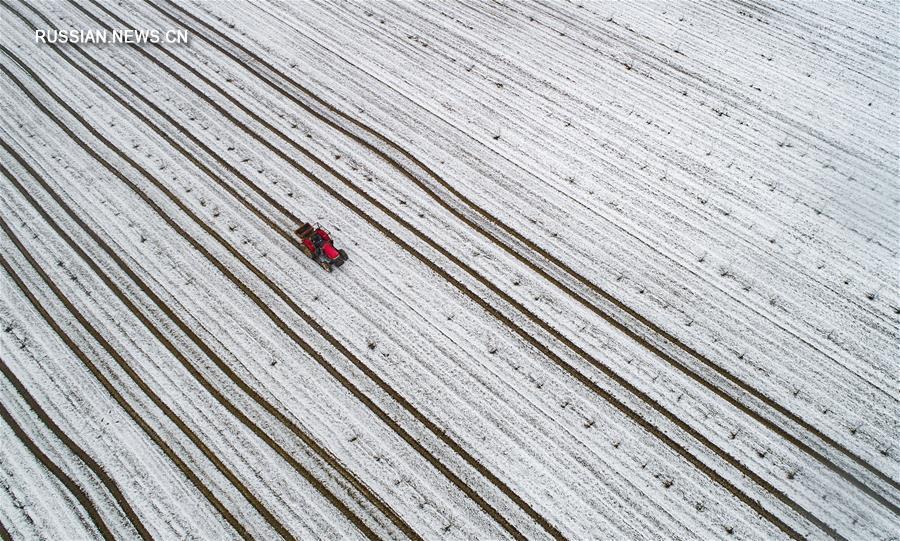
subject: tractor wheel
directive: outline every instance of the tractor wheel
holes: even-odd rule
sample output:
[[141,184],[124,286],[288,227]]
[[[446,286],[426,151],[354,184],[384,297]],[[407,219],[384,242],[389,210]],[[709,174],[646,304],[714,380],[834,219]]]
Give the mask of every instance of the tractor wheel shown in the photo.
[[332,270],[332,266],[329,262],[320,261],[319,263],[320,265],[325,271],[330,273]]
[[311,251],[305,244],[301,244],[302,250],[306,256],[311,258],[313,257],[313,253]]

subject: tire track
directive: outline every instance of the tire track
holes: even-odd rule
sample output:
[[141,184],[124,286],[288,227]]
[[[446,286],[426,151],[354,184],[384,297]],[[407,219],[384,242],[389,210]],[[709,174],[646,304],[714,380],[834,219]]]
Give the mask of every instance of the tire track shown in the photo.
[[[290,243],[299,246],[295,236],[285,233],[283,228],[275,224],[272,220],[235,191],[233,187],[224,182],[199,161],[196,156],[188,152],[170,137],[166,131],[161,129],[95,77],[88,73],[80,66],[72,64],[79,71],[103,89],[111,97],[137,117],[208,175],[233,196],[239,200],[244,206],[286,240]],[[260,190],[245,176],[224,160],[191,133],[126,83],[95,60],[79,49],[79,53],[114,80],[114,88],[124,89],[139,99],[156,113],[164,118],[169,124],[215,159],[224,167],[246,184],[250,184],[264,197],[271,197],[266,193]],[[290,215],[292,221],[300,221],[297,217]]]
[[[302,476],[315,487],[336,507],[352,514],[335,496],[286,450],[273,439],[267,432],[251,421],[243,411],[224,398],[224,394],[218,390],[198,372],[164,335],[154,326],[111,280],[60,227],[33,198],[17,180],[0,167],[0,171],[8,176],[13,184],[47,222],[113,292],[142,322],[155,337],[171,352],[212,396],[221,402],[226,409],[234,415],[267,444]],[[91,231],[37,173],[1,140],[0,143],[38,182],[82,229],[109,254],[115,253]],[[359,490],[368,490],[345,468],[310,436],[294,425],[295,429],[288,427],[298,438],[314,450],[319,457],[337,470],[352,485]],[[214,355],[210,358],[217,365],[225,363],[204,344],[201,348],[208,355]],[[405,526],[398,525],[412,539],[420,539],[409,526],[402,522]],[[359,529],[370,538],[378,538],[367,526]],[[169,306],[158,306],[167,315],[176,317]],[[146,283],[140,281],[135,284],[147,294]],[[282,524],[280,534],[292,538]],[[124,269],[122,260],[116,256],[113,260]],[[180,327],[184,323],[179,320],[174,322]],[[263,406],[267,411],[275,406]],[[125,270],[126,274],[132,275],[131,270]],[[260,508],[265,509],[264,505],[259,501]],[[235,384],[244,389],[246,385]],[[229,370],[229,376],[235,374]]]
[[[463,208],[468,207],[478,213],[482,219],[497,227],[521,244],[517,247],[509,247],[494,235],[477,226],[446,202],[444,198],[416,179],[414,174],[369,144],[354,138],[371,150],[381,155],[442,206],[485,236],[586,307],[684,374],[699,383],[794,445],[895,512],[900,510],[851,474],[787,432],[781,425],[783,419],[770,420],[751,410],[731,394],[743,391],[812,434],[900,491],[900,484],[789,410],[655,324],[542,248],[467,198],[410,153],[383,135],[330,105],[293,80],[280,73],[286,83],[311,97],[328,109],[383,142],[421,171],[418,175],[430,177],[462,203]],[[624,319],[632,318],[631,323],[655,333],[728,381],[739,389],[727,391],[720,388],[655,346],[603,310],[526,259],[521,253],[530,251],[536,253],[565,273],[567,279],[572,278],[625,313]],[[282,87],[279,91],[288,99],[298,103],[296,93],[285,92]],[[277,75],[278,71],[257,57],[253,60],[264,64]],[[246,68],[262,79],[259,71],[244,63]],[[241,47],[247,55],[254,54]]]
[[[283,424],[322,460],[330,466],[377,508],[410,539],[421,540],[420,536],[399,515],[312,437],[250,387],[216,354],[158,297],[152,293],[147,285],[128,269],[127,264],[82,221],[23,160],[16,158],[55,200],[136,283],[154,302],[237,386],[243,390],[266,411]],[[309,481],[311,474],[282,447],[276,443],[266,432],[256,425],[238,408],[234,406],[201,375],[197,372],[180,351],[153,326],[145,316],[138,314],[143,323],[192,374],[198,382],[257,435],[268,444],[298,472],[315,486],[327,491],[321,483]],[[222,185],[227,186],[195,157],[182,148],[164,132],[150,122],[98,81],[95,81],[109,94],[139,117],[196,165]],[[32,204],[61,236],[74,248],[115,293],[117,289],[68,236],[59,229],[32,198],[23,192]],[[93,79],[79,66],[71,64],[88,78]],[[134,313],[133,304],[123,299],[124,304],[131,306]],[[337,498],[325,495],[334,504]],[[15,155],[7,146],[0,141],[10,154]],[[21,15],[7,6],[14,13],[27,22]],[[71,63],[70,59],[53,49]],[[124,298],[119,289],[117,296]],[[300,244],[292,238],[294,244]],[[283,228],[276,229],[283,233]]]
[[118,485],[96,461],[79,446],[60,428],[37,402],[8,366],[4,360],[0,357],[0,371],[6,379],[15,389],[30,409],[51,432],[96,476],[119,506],[141,539],[149,541],[153,538],[145,526],[122,493]]
[[[125,400],[98,369],[96,365],[85,356],[82,361],[106,389],[157,444],[207,498],[239,535],[245,539],[253,538],[249,533],[178,456],[147,423]],[[46,285],[66,307],[75,318],[114,358],[117,362],[124,361],[71,303],[51,280],[11,230],[4,219],[0,216],[0,228],[28,261],[33,270],[37,272]],[[12,269],[5,259],[0,256],[0,261],[23,293],[27,295],[36,308],[40,306],[30,291]],[[44,309],[40,307],[39,312],[61,337],[66,335]],[[80,350],[67,335],[65,340],[72,350],[81,358]],[[158,399],[151,390],[149,395],[155,404]],[[141,381],[134,381],[144,390],[146,385]],[[131,371],[127,364],[122,368],[127,371]],[[3,173],[9,180],[10,178],[4,168]],[[159,404],[165,406],[160,399]],[[178,424],[182,422],[172,420]],[[197,437],[193,436],[192,441]]]
[[[865,302],[855,297],[846,297],[831,284],[808,272],[806,268],[802,266],[798,267],[789,261],[782,261],[793,273],[827,290],[832,294],[844,300],[855,309],[876,320],[880,323],[888,324],[888,318],[886,314],[872,307],[871,303]],[[535,81],[539,80],[533,70],[517,66],[506,60],[496,51],[478,42],[470,34],[460,31],[459,37],[464,46],[451,45],[450,49],[465,55],[468,50],[466,46],[471,47],[483,52],[498,61],[513,69],[519,74]],[[592,110],[597,109],[581,97],[573,95],[557,84],[548,81],[551,90],[576,101],[582,106]],[[496,22],[501,15],[494,13],[488,13],[478,9],[477,6],[466,6],[473,15],[484,17],[482,23],[486,20]],[[645,151],[654,152],[653,147],[640,137],[628,136],[628,141],[640,147]],[[690,174],[680,160],[667,159],[666,162],[684,172]],[[556,106],[561,106],[547,94],[536,90],[531,91],[535,96],[548,100]],[[447,60],[454,60],[448,55],[430,48],[430,56]],[[755,249],[761,249],[741,234],[737,234],[736,239]],[[579,58],[577,63],[568,66],[582,73],[584,68],[579,67],[579,62],[583,62],[585,58]],[[483,69],[487,69],[499,76],[504,76],[503,72],[489,66],[484,66]],[[739,195],[738,200],[751,205],[754,199]],[[565,37],[556,37],[554,32],[553,41],[560,42],[567,42],[573,39]],[[534,20],[529,24],[539,25],[552,32],[552,27]],[[587,46],[593,53],[603,55],[598,48]],[[372,27],[371,23],[360,18],[360,23]],[[513,10],[516,15],[521,16],[523,21],[526,14]],[[777,190],[781,194],[790,197],[790,193]],[[733,231],[727,230],[731,236],[736,236]],[[683,160],[687,155],[678,154]],[[661,95],[657,94],[653,98],[659,99]],[[440,24],[432,19],[431,24]],[[812,209],[809,204],[804,202],[805,206]],[[670,147],[668,151],[677,151]],[[731,138],[727,139],[737,141]],[[659,152],[655,153],[660,156]]]
[[[198,383],[264,442],[272,446],[276,453],[317,489],[324,491],[323,496],[335,505],[337,498],[286,450],[275,442],[270,436],[237,407],[225,399],[222,393],[212,386],[174,345],[148,319],[81,248],[49,215],[40,205],[11,174],[0,166],[0,171],[41,215],[48,224],[79,256],[148,329],[181,363],[196,378]],[[138,385],[153,401],[191,440],[275,530],[285,539],[295,538],[271,513],[236,476],[186,425],[183,421],[156,396],[117,352],[107,350]],[[35,171],[1,140],[0,145],[22,165],[66,211],[71,211],[49,188],[44,179],[38,176]],[[88,332],[103,344],[108,344],[90,328]],[[137,286],[145,291],[143,282]],[[378,538],[372,532],[368,538]],[[336,506],[340,511],[342,503]]]
[[[864,376],[856,373],[838,360],[830,353],[812,343],[793,330],[786,327],[781,323],[772,319],[766,314],[753,306],[744,304],[758,316],[764,319],[795,339],[801,342],[806,346],[855,374],[860,380],[885,397],[896,402],[896,397],[884,390],[880,386]],[[609,223],[628,236],[643,244],[649,249],[678,265],[684,267],[665,253],[652,246],[642,239],[613,221]],[[495,153],[501,158],[527,175],[534,176],[531,172],[477,139],[471,139],[489,151]],[[447,121],[426,108],[423,109],[437,119],[466,136],[471,137],[456,126],[448,123]],[[736,302],[742,302],[727,291],[715,284],[706,280],[711,285]],[[349,64],[359,68],[354,64],[328,47],[318,43],[319,45]],[[577,204],[596,214],[599,219],[610,221],[605,217],[586,207],[576,200],[572,200]],[[363,72],[396,91],[394,88],[369,72]],[[689,268],[684,269],[699,278],[704,279]],[[563,196],[570,197],[564,192],[560,192]],[[414,105],[422,106],[410,100]],[[404,94],[399,94],[408,100]],[[296,27],[291,28],[296,31]],[[315,39],[305,36],[309,39]]]
[[[767,519],[790,535],[799,535],[751,498],[648,422],[591,381],[507,318],[433,263],[329,186],[309,172],[277,148],[244,125],[206,96],[198,92],[200,96],[224,116],[229,119],[304,175],[310,178],[346,206],[369,222],[469,297],[558,364],[576,379],[609,401],[633,420],[656,436],[699,469]],[[496,288],[474,273],[458,260],[412,227],[330,167],[282,134],[225,93],[219,90],[223,95],[248,114],[337,177],[372,204],[403,225],[433,248],[453,261],[489,288],[497,292]],[[833,536],[838,536],[835,532],[810,513],[778,491],[759,476],[746,468],[730,455],[719,450],[720,457],[802,516]],[[599,363],[531,313],[522,311],[534,322],[562,341],[580,356],[596,367]],[[663,408],[662,415],[692,435],[696,440],[710,448],[710,441]],[[644,401],[659,412],[659,405],[644,395],[649,401]],[[515,306],[516,302],[501,292],[497,294]],[[96,21],[100,21],[76,4],[81,11]],[[159,65],[158,60],[142,51],[146,56]],[[605,366],[600,371],[609,372]],[[626,386],[636,390],[626,382]],[[101,10],[107,11],[98,5]]]
[[[0,403],[0,417],[9,426],[20,441],[43,466],[75,497],[103,538],[108,541],[115,541],[114,536],[98,511],[94,503],[87,495],[80,485],[70,477],[42,451],[16,421],[1,401]],[[5,267],[6,263],[4,258],[0,255],[0,263]]]
[[[809,520],[827,532],[833,535],[837,535],[833,531],[812,515],[807,511],[803,510],[799,505],[788,498],[782,493],[778,491],[759,476],[744,467],[737,461],[732,457],[726,453],[723,455],[724,452],[720,450],[716,451],[717,448],[711,449],[727,462],[758,484],[764,489],[781,501]],[[685,427],[684,423],[676,418],[669,412],[664,411],[661,415],[665,416],[674,423],[687,431],[696,439],[709,448],[711,443],[707,440],[701,435],[691,429]],[[710,467],[705,469],[700,466],[701,462],[684,449],[681,449],[681,451],[675,450],[684,456],[686,454],[690,456],[690,458],[685,457],[696,466],[709,475],[714,471]],[[747,504],[752,506],[756,510],[762,509],[762,506],[744,494],[740,492],[740,496],[736,495],[740,500]],[[293,161],[288,158],[282,153],[270,145],[267,146],[276,153],[283,157],[287,161],[290,163]],[[235,122],[252,136],[258,137],[251,131],[237,121]],[[591,363],[592,359],[589,359],[585,356],[583,351],[579,352],[579,349],[573,350]],[[734,486],[726,482],[725,489],[734,489],[732,493],[737,490]],[[766,515],[767,511],[763,511],[762,515],[771,520],[770,517],[774,517],[774,515]],[[654,402],[647,404],[657,409],[659,405]],[[378,207],[382,210],[385,211],[388,215],[393,217],[394,215],[388,211],[387,211],[382,207]],[[566,346],[578,348],[570,342]],[[435,247],[432,243],[432,245],[438,252],[442,251],[439,247]],[[420,235],[420,233],[413,229],[410,230],[415,233]],[[441,252],[446,255],[452,259],[452,256],[448,256],[450,255],[445,252]],[[444,276],[450,280],[454,280],[448,275]],[[409,249],[408,245],[402,244],[400,245],[408,248]],[[662,434],[662,432],[658,431],[653,434]],[[392,237],[400,243],[403,241],[399,241],[396,237]],[[340,197],[332,193],[336,198],[341,199]],[[399,223],[403,223],[408,226],[408,225],[398,219]],[[226,114],[230,118],[234,121],[232,116]],[[668,443],[665,438],[662,438],[665,443]],[[533,319],[539,326],[542,324],[534,320]],[[390,232],[384,232],[389,236],[390,236]],[[259,120],[259,121],[265,125],[264,121]],[[330,169],[328,167],[323,164],[326,169]],[[303,171],[301,166],[298,170]],[[299,166],[295,164],[295,168],[298,168]],[[264,141],[260,141],[261,143],[266,144]],[[379,205],[376,203],[372,203],[376,206]],[[372,219],[365,216],[363,216],[370,220]],[[416,253],[410,252],[415,256],[417,252]],[[563,337],[562,340],[565,344],[565,340]],[[338,178],[341,178],[339,174],[337,174]],[[436,272],[440,273],[440,270],[436,270]],[[495,310],[494,314],[497,315],[498,314]],[[558,332],[555,336],[559,337]],[[478,299],[472,299],[478,302]],[[364,197],[367,195],[360,194]],[[479,277],[477,276],[474,278],[479,279]],[[417,257],[421,257],[421,253]],[[492,310],[488,309],[489,313]],[[777,522],[772,522],[777,525]],[[300,148],[301,152],[304,150]],[[427,243],[429,242],[426,240],[424,241]],[[433,270],[436,268],[432,266]],[[545,352],[549,350],[544,349]],[[551,334],[554,333],[550,330]],[[534,343],[532,338],[531,342]],[[331,169],[330,172],[334,172]],[[352,206],[350,210],[353,210]],[[428,264],[427,260],[425,264]],[[540,349],[540,346],[536,346]],[[797,534],[794,531],[793,534]],[[509,322],[508,318],[506,321]],[[227,97],[227,94],[224,95]],[[276,130],[272,130],[275,131],[278,133]],[[303,173],[306,174],[309,176],[307,173]],[[512,329],[515,331],[515,328]],[[575,377],[578,379],[578,376]],[[721,479],[724,481],[724,478]],[[383,226],[381,229],[383,230]],[[500,295],[502,296],[502,292]],[[453,283],[453,281],[450,282]],[[503,319],[500,320],[503,321]]]
[[[544,249],[465,196],[434,171],[401,146],[362,122],[338,109],[233,40],[188,13],[191,18],[234,46],[240,49],[242,53],[295,89],[310,97],[327,110],[385,144],[447,191],[465,207],[474,211],[489,223],[497,227],[527,249],[523,250],[512,247],[464,214],[432,189],[407,167],[381,149],[318,112],[248,62],[238,58],[195,29],[181,23],[199,37],[245,68],[293,103],[384,159],[445,209],[476,231],[620,331],[682,373],[701,385],[813,458],[895,513],[900,515],[900,508],[847,471],[783,428],[778,422],[760,414],[731,394],[743,392],[788,419],[894,488],[900,490],[899,483],[794,413],[651,321]],[[591,291],[612,304],[643,327],[684,352],[735,386],[739,391],[722,389],[673,357],[641,335],[549,273],[545,269],[523,255],[526,251],[536,254]],[[180,11],[187,14],[181,7],[173,6]]]
[[[208,175],[277,233],[290,243],[294,245],[299,245],[295,237],[287,233],[273,221],[239,194],[229,185],[216,176],[193,155],[186,151],[167,134],[127,102],[85,71],[79,65],[72,65],[103,89],[120,104],[140,119],[193,163]],[[266,192],[262,191],[247,178],[219,156],[191,133],[113,73],[80,50],[81,54],[115,81],[116,87],[120,89],[124,88],[142,101],[157,114],[161,116],[179,132],[215,159],[225,168],[255,189],[257,193],[281,208]],[[289,213],[287,209],[283,210],[292,221],[300,222],[299,218]]]
[[[204,94],[199,92],[189,84],[185,83],[210,105],[300,172],[310,178],[346,206],[371,223],[415,257],[423,262],[523,338],[558,364],[577,380],[612,403],[623,412],[659,438],[703,472],[731,492],[740,500],[791,535],[799,535],[728,481],[658,429],[650,430],[651,424],[591,381],[495,309],[390,231],[370,217],[352,203],[269,142],[248,128]],[[517,308],[533,322],[558,339],[588,362],[622,385],[672,422],[684,430],[735,468],[799,514],[833,536],[837,533],[784,494],[772,487],[769,483],[713,444],[709,440],[640,391],[591,357],[579,347],[570,341],[464,264],[340,174],[249,110],[239,102],[217,87],[212,85],[236,106],[336,177],[374,206],[405,227],[430,246],[465,270],[477,280]],[[137,49],[159,66],[159,61],[142,50]],[[100,23],[98,19],[76,4],[83,13]],[[162,64],[161,67],[178,79],[183,80]],[[99,8],[114,18],[105,8],[95,4]]]
[[[89,358],[82,351],[40,304],[31,291],[14,271],[4,257],[0,254],[0,263],[22,292],[47,323],[75,354],[119,404],[194,485],[242,538],[251,539],[250,535],[199,478],[130,405]],[[73,316],[83,325],[90,325],[74,307],[53,283],[45,280],[45,284],[56,294],[58,299],[69,308]],[[35,265],[34,261],[27,252],[22,251],[21,245],[15,237],[11,236],[11,232],[4,220],[0,217],[0,226],[13,241],[35,270],[44,279],[46,275],[40,267]]]
[[[852,305],[855,310],[861,310],[868,316],[875,318],[884,322],[886,318],[885,314],[878,312],[870,307],[870,303],[864,303],[855,297],[848,297],[840,295],[831,285],[821,281],[810,275],[801,268],[794,266],[790,266],[791,271],[804,277],[808,278],[818,286],[824,287],[844,301]],[[780,327],[794,338],[801,341],[806,341],[806,344],[817,352],[830,358],[836,362],[843,364],[850,370],[854,369],[842,362],[837,360],[833,354],[828,352],[820,346],[813,346],[807,338],[802,338],[801,335],[804,334],[804,330],[792,330],[780,323],[777,319],[773,320],[766,312],[750,304],[743,304],[750,309],[757,315]],[[877,382],[873,383],[870,377],[857,372],[857,376],[868,385],[874,385],[874,388],[889,399],[896,400],[892,395],[886,394],[883,389],[879,388]],[[724,294],[736,301],[741,302],[734,298],[727,290],[723,290],[717,283],[711,282],[706,278],[705,280]],[[635,142],[645,150],[650,150],[645,140],[637,139]],[[579,204],[578,200],[572,199],[571,195],[564,191],[556,189],[560,194],[572,200],[574,204]],[[669,161],[668,163],[673,164],[681,170],[684,171],[683,165],[677,160],[674,162]],[[696,274],[690,269],[679,263],[679,265],[692,274]],[[743,242],[750,242],[741,235],[736,237]],[[814,329],[810,328],[805,331],[814,334]],[[661,252],[659,253],[668,259],[672,259]],[[659,251],[654,248],[650,248],[657,252]],[[742,196],[741,199],[747,201]],[[629,231],[629,235],[634,236]],[[852,352],[847,354],[852,356]]]
[[[717,472],[677,443],[666,434],[585,376],[457,280],[350,201],[261,136],[251,130],[205,95],[194,90],[202,99],[260,143],[317,184],[327,192],[427,266],[545,355],[578,381],[609,402],[651,434],[655,436],[715,482],[727,490],[739,500],[790,536],[799,539],[800,534]],[[750,480],[817,527],[835,538],[841,538],[833,529],[778,490],[760,476],[723,451],[704,436],[638,389],[610,370],[488,281],[378,201],[305,149],[250,111],[238,101],[220,89],[214,87],[236,106],[340,180],[349,188],[472,276],[476,280],[515,307],[533,323],[539,326],[574,352],[684,431]],[[96,18],[76,4],[79,9],[97,22]],[[137,48],[158,65],[158,60]]]
[[[299,248],[302,246],[295,235],[287,232],[266,214],[211,170],[192,153],[179,143],[168,133],[155,124],[120,95],[115,92],[107,85],[98,80],[82,66],[58,50],[54,49],[68,63],[135,116],[140,119],[158,135],[225,190],[286,241]],[[302,223],[303,221],[274,199],[257,185],[253,183],[235,167],[223,159],[191,132],[126,82],[98,61],[84,52],[80,47],[72,44],[71,48],[77,52],[97,69],[101,70],[115,82],[117,88],[126,90],[172,126],[183,136],[211,156],[230,173],[241,180],[268,203],[293,222]],[[34,30],[33,25],[13,9],[9,9]],[[46,24],[53,24],[44,15],[34,11]],[[0,6],[5,2],[0,0]]]
[[[67,126],[48,110],[4,68],[0,66],[43,113],[51,119],[90,155],[126,184],[165,220],[168,225],[174,229],[240,289],[290,338],[302,348],[349,391],[387,424],[424,458],[475,502],[513,537],[523,539],[523,535],[478,494],[413,437],[348,379],[306,342],[250,289],[231,273],[228,269],[194,238],[189,235],[150,198],[135,185],[73,133]],[[216,240],[261,280],[299,316],[345,356],[383,391],[397,402],[412,416],[461,457],[476,471],[488,480],[513,501],[521,501],[526,508],[530,508],[500,480],[385,382],[298,306],[275,284],[190,210],[169,190],[90,126],[26,67],[22,67],[39,85],[98,139],[163,192],[202,229]],[[541,517],[534,513],[551,531],[555,530]],[[553,537],[562,538],[558,533]]]

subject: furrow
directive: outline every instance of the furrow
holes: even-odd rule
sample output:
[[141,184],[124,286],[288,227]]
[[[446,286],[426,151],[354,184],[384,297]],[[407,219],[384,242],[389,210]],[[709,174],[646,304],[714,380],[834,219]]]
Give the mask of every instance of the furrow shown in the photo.
[[[900,490],[900,484],[821,431],[805,420],[660,327],[538,245],[468,198],[433,170],[392,140],[334,106],[247,49],[211,27],[198,21],[247,57],[249,61],[242,60],[193,28],[192,32],[245,68],[286,98],[325,123],[383,158],[436,202],[464,223],[534,271],[575,300],[681,372],[818,461],[895,513],[900,514],[897,506],[846,470],[784,428],[782,418],[765,417],[736,397],[744,394],[795,424],[798,430],[804,431],[875,475],[896,490]],[[666,345],[675,346],[732,384],[730,390],[721,388],[663,350]],[[611,304],[622,313],[612,315],[562,281],[571,284],[574,280]],[[330,113],[353,126],[343,126],[299,99],[297,93],[286,90],[288,86],[307,96]],[[505,242],[488,230],[493,225],[517,244]],[[437,183],[450,197],[439,195],[427,183],[428,179]],[[659,335],[662,343],[659,347],[645,338],[649,334]],[[379,147],[367,140],[366,135],[384,145]],[[255,65],[260,66],[273,75],[268,75]]]
[[[113,541],[115,538],[105,520],[98,510],[94,502],[90,499],[81,486],[77,483],[54,462],[49,458],[16,421],[4,404],[0,402],[0,417],[12,430],[16,436],[25,446],[40,462],[78,501],[102,537],[108,541]],[[0,263],[9,271],[5,258],[0,255]]]
[[[91,230],[32,168],[18,157],[5,143],[0,142],[8,152],[16,158],[80,227],[96,242],[157,306],[165,314],[175,323],[234,384],[282,424],[353,487],[375,506],[380,508],[389,517],[393,514],[393,521],[411,537],[415,538],[414,532],[394,512],[390,510],[346,468],[308,434],[249,386],[181,319],[158,297],[96,233]],[[184,355],[113,282],[100,268],[46,213],[18,182],[12,179],[14,184],[54,229],[79,255],[120,299],[213,397],[271,448],[364,533],[371,538],[378,537],[335,495],[288,451],[274,440],[266,431],[251,420],[241,409],[225,398],[224,394],[209,382]],[[286,527],[278,522],[265,507],[245,487],[240,491],[257,503],[253,505],[282,536],[291,537]],[[233,482],[237,482],[234,474],[223,471]]]
[[[528,318],[585,360],[601,370],[606,375],[628,390],[739,471],[796,512],[825,531],[837,536],[832,529],[734,458],[717,447],[704,436],[658,404],[644,393],[610,370],[536,316],[434,242],[339,173],[243,106],[224,92],[220,91],[238,107],[268,129],[330,173],[363,198],[465,271],[483,285],[512,305]],[[610,394],[603,391],[586,377],[490,305],[387,228],[369,216],[361,209],[261,136],[236,119],[208,97],[197,93],[224,116],[230,119],[247,133],[306,176],[312,179],[330,194],[356,213],[380,229],[386,235],[446,279],[458,289],[542,352],[581,382],[611,402],[646,429],[652,425]],[[653,426],[651,432],[698,468],[734,494],[738,499],[754,508],[769,520],[784,527],[786,533],[798,535],[779,519],[657,428]]]
[[[244,527],[183,460],[124,398],[116,389],[94,362],[90,360],[40,303],[29,288],[14,270],[4,257],[0,254],[0,264],[23,294],[28,298],[32,305],[59,337],[93,374],[109,393],[150,438],[192,483],[197,489],[222,516],[240,537],[249,540],[251,536]],[[40,275],[45,287],[51,290],[86,330],[90,325],[55,285],[45,280],[46,275],[41,268],[32,266],[32,269]],[[0,225],[10,239],[15,241],[5,221],[0,218]],[[29,257],[27,251],[22,255]]]
[[[189,235],[162,210],[156,202],[69,130],[65,124],[43,106],[24,88],[20,87],[42,111],[74,139],[79,142],[86,151],[127,185],[163,218],[171,227],[183,237],[239,288],[289,337],[299,345],[327,371],[389,426],[432,465],[475,502],[513,537],[522,538],[522,534],[486,501],[404,429],[390,416],[305,341],[245,284],[238,279],[228,268],[195,239]],[[292,311],[318,332],[390,397],[442,442],[459,455],[476,471],[487,479],[513,501],[524,501],[459,445],[390,386],[298,306],[279,287],[191,211],[162,184],[88,125],[84,122],[85,128],[172,200],[183,212],[189,216],[208,234],[215,239],[287,304]],[[45,85],[40,86],[77,119],[84,120]],[[32,78],[39,81],[32,72]]]
[[34,398],[8,366],[4,360],[0,358],[0,371],[32,411],[50,431],[56,437],[86,466],[103,485],[119,506],[141,539],[149,541],[152,537],[143,522],[122,493],[118,485],[101,466],[60,428]]

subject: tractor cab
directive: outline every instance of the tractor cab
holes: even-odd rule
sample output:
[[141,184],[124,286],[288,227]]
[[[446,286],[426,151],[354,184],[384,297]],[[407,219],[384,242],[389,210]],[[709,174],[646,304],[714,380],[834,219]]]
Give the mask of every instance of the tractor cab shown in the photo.
[[330,272],[335,267],[340,267],[347,261],[348,257],[345,251],[337,249],[334,247],[330,233],[317,223],[314,226],[308,223],[304,223],[301,227],[294,231],[300,238],[303,250],[306,255],[318,263],[326,272]]

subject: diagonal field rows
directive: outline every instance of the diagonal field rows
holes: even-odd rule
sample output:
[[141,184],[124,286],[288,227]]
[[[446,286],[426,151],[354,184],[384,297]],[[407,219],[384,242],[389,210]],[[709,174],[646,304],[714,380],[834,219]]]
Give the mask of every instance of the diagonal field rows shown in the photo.
[[[569,295],[592,309],[594,313],[608,321],[612,321],[611,317],[596,306],[577,294],[570,288],[561,284],[558,280],[523,256],[522,252],[532,251],[537,253],[539,257],[551,263],[583,285],[613,304],[639,323],[647,327],[650,334],[654,333],[659,334],[667,341],[672,343],[726,378],[779,412],[790,417],[796,422],[822,439],[827,437],[748,385],[676,339],[635,312],[613,297],[607,292],[597,287],[557,258],[547,252],[463,196],[448,183],[408,153],[391,141],[350,117],[344,115],[301,86],[295,83],[250,52],[251,58],[281,79],[282,84],[286,83],[315,99],[330,112],[337,114],[340,119],[350,122],[364,134],[376,138],[389,149],[399,153],[400,159],[404,159],[421,171],[420,177],[430,177],[455,198],[460,200],[460,206],[467,207],[481,215],[481,225],[475,223],[450,205],[394,159],[390,158],[381,151],[374,150],[396,167],[420,188],[428,192],[433,199],[453,213],[468,226],[484,235],[495,245],[499,246],[539,273],[542,277],[565,291]],[[881,472],[872,468],[866,463],[836,442],[828,440],[829,445],[833,446],[890,483],[895,489],[900,487]],[[526,249],[516,249],[500,240],[485,228],[494,224],[499,227],[503,233],[510,236]],[[656,355],[667,356],[616,320],[615,325],[636,340],[641,341],[647,348],[654,348]],[[308,110],[308,106],[289,93],[282,87],[276,87],[285,97]],[[362,143],[361,137],[342,130],[347,135]],[[764,420],[771,429],[780,430],[775,424]],[[341,129],[335,123],[325,119],[331,126]],[[783,431],[778,435],[788,438],[792,437]],[[722,393],[717,387],[709,386],[712,391]],[[365,143],[371,150],[376,149],[373,145]],[[219,38],[228,39],[221,32]],[[675,364],[674,360],[666,358],[671,364]],[[270,79],[266,78],[266,83],[273,84]],[[225,50],[220,48],[226,54],[230,54]],[[258,75],[261,71],[254,70]]]
[[[657,12],[625,6],[608,15],[598,6],[386,3],[374,9],[329,1],[298,8],[278,1],[246,2],[225,15],[217,7],[146,0],[126,8],[91,0],[36,4],[2,0],[2,142],[2,380],[4,428],[20,445],[2,456],[30,455],[69,512],[39,518],[40,497],[17,469],[3,465],[2,537],[45,535],[67,523],[97,537],[137,536],[444,538],[733,537],[887,537],[900,518],[896,369],[888,359],[898,335],[896,283],[890,276],[896,221],[882,210],[897,156],[866,141],[896,127],[866,111],[853,137],[838,141],[840,130],[777,105],[779,99],[807,106],[800,77],[780,96],[749,99],[734,84],[748,73],[716,63],[709,36],[647,23]],[[800,58],[814,53],[802,36],[824,36],[835,63],[883,62],[884,73],[853,72],[880,100],[897,70],[896,45],[852,32],[824,33],[834,22],[792,5],[770,12],[735,1],[738,11],[700,4],[682,18],[719,17],[748,36],[798,42]],[[597,99],[610,79],[591,68],[597,57],[620,66],[639,106],[664,102],[672,87],[707,96],[698,107],[717,111],[722,152],[752,175],[733,184],[710,182],[709,174],[737,175],[725,159],[697,160],[670,137],[673,130],[700,133],[702,124],[665,105],[651,121],[623,113],[623,98]],[[35,28],[160,27],[187,28],[191,45],[46,46],[28,39]],[[315,218],[330,227],[352,255],[349,265],[327,276],[303,259],[293,228]],[[782,201],[835,205],[849,187],[810,178],[822,162],[829,177],[858,174],[868,193],[824,214],[831,224],[810,239]],[[589,160],[632,181],[608,190],[617,210],[612,215],[589,199],[602,186],[551,181],[565,159],[583,170]],[[736,261],[725,246],[734,242],[760,261],[758,271],[726,270],[725,280],[753,282],[739,291],[682,254],[693,237],[708,242],[711,261]],[[873,303],[847,293],[841,282],[806,265],[828,252],[847,274],[879,283]],[[787,133],[789,157],[758,164],[748,161],[748,148]],[[823,338],[820,304],[837,307],[841,339]],[[754,179],[779,171],[800,176],[766,195]],[[623,285],[620,262],[605,262],[592,235],[635,265]],[[780,84],[781,72],[763,63],[761,86]],[[547,235],[555,215],[581,231]],[[541,129],[529,114],[566,122],[562,128]],[[857,98],[836,95],[834,108],[857,106]],[[115,425],[77,412],[108,411]],[[670,309],[702,324],[673,324]],[[879,416],[855,421],[861,403]],[[524,64],[507,52],[527,43]],[[730,212],[711,214],[707,197]],[[580,9],[610,24],[590,25]],[[757,231],[781,231],[778,244]],[[731,125],[756,129],[755,141]],[[725,326],[708,339],[716,316]],[[272,50],[276,35],[292,45]],[[297,78],[315,63],[319,75]],[[673,182],[653,183],[657,171]],[[857,248],[867,237],[874,251]]]

